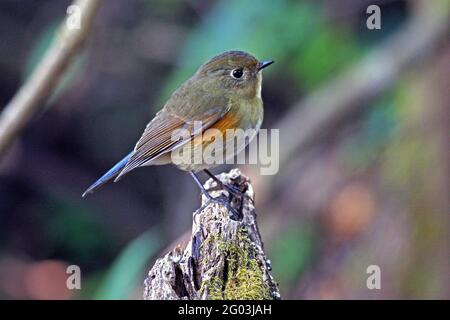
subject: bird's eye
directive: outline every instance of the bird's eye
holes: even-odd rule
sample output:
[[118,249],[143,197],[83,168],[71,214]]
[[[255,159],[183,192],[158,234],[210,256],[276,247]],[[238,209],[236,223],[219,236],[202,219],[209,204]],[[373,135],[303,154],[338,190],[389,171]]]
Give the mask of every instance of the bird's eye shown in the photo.
[[231,75],[233,78],[238,79],[242,77],[243,73],[243,69],[242,68],[238,68],[233,70],[232,69]]

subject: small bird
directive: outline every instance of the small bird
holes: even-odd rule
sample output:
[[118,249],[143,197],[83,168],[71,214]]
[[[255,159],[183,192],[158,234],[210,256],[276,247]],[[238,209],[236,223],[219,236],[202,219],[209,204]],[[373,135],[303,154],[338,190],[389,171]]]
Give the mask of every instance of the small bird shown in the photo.
[[[211,142],[210,137],[206,137],[208,129],[216,129],[223,134],[230,129],[254,129],[256,133],[261,125],[263,118],[263,102],[261,96],[261,89],[262,79],[261,70],[275,62],[271,60],[261,62],[248,53],[240,51],[228,51],[214,57],[202,65],[193,76],[182,84],[171,96],[164,106],[148,124],[132,152],[127,155],[83,193],[83,197],[112,179],[116,182],[126,174],[138,167],[173,163],[180,169],[189,172],[199,187],[209,200],[214,200],[204,188],[196,173],[202,170],[231,193],[235,194],[236,190],[229,186],[225,186],[208,170],[216,164],[194,161],[180,163],[172,161],[172,153],[188,146],[194,154],[202,151],[205,146]],[[173,139],[173,132],[180,129],[186,130],[190,133],[179,140]],[[246,146],[254,136],[245,140],[244,145],[235,147],[230,154],[234,155]],[[223,147],[224,151],[230,146],[225,143]],[[201,127],[195,124],[201,122]]]

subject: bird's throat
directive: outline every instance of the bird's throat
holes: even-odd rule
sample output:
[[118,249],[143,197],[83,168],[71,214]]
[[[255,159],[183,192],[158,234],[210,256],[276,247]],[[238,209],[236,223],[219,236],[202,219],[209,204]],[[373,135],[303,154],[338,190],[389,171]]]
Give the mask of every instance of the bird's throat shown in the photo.
[[260,72],[258,72],[256,78],[256,97],[261,99],[262,80],[262,73]]

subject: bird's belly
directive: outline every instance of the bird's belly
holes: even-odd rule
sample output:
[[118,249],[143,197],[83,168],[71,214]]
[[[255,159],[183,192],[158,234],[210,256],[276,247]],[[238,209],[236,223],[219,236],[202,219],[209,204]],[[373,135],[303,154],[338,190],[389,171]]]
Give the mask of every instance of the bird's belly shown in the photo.
[[260,128],[262,120],[257,120],[256,122],[248,121],[238,121],[237,117],[227,115],[220,120],[200,135],[198,135],[189,143],[182,147],[184,150],[176,150],[176,155],[182,153],[181,157],[172,155],[172,161],[178,168],[188,171],[199,171],[205,169],[209,169],[224,164],[233,164],[234,157],[244,149],[254,138]]

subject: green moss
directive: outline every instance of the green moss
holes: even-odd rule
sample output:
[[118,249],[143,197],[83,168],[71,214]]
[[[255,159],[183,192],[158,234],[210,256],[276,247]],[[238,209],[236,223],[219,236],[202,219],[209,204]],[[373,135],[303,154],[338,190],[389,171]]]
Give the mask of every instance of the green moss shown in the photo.
[[219,276],[215,276],[203,283],[202,287],[208,287],[210,299],[215,300],[254,300],[271,299],[269,293],[269,289],[263,279],[263,274],[258,265],[258,261],[253,258],[255,254],[254,250],[251,246],[249,241],[245,234],[246,230],[240,230],[238,234],[239,245],[235,243],[227,243],[217,237],[211,237],[208,241],[214,241],[220,253],[225,256],[228,266],[226,272],[228,273],[223,277]]
[[209,296],[210,300],[223,300],[222,287],[223,289],[223,278],[222,280],[219,276],[215,276],[210,279],[202,284],[202,286],[207,286],[209,289]]
[[225,299],[230,300],[242,299],[245,300],[255,300],[270,299],[268,287],[263,280],[263,275],[256,260],[248,258],[248,254],[246,254],[248,247],[243,251],[239,251],[239,254],[244,253],[242,261],[236,260],[230,260],[230,266],[228,272],[228,280],[225,287],[224,294]]

